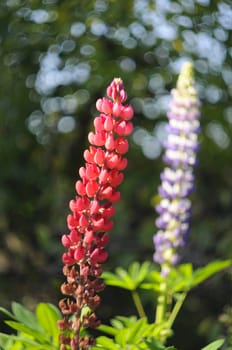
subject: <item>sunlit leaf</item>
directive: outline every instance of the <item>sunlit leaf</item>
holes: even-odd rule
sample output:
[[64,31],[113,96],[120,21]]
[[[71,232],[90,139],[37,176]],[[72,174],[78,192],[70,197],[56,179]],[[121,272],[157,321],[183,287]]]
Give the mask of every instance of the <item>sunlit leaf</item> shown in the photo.
[[22,305],[18,303],[14,302],[12,302],[12,310],[17,320],[21,323],[33,329],[38,331],[42,331],[37,319],[33,312],[32,312]]
[[46,332],[48,336],[49,337],[50,337],[54,345],[58,345],[58,341],[59,331],[57,327],[57,322],[61,317],[60,313],[56,307],[54,305],[50,304],[43,303],[39,303],[36,309],[36,316],[41,326]]
[[45,336],[45,335],[38,331],[34,330],[34,329],[27,326],[21,323],[20,323],[13,321],[5,321],[6,324],[12,328],[27,335],[33,339],[40,340],[38,341],[44,342],[49,344],[49,338]]
[[202,348],[202,350],[216,350],[220,349],[223,344],[225,340],[224,339],[221,339],[217,340],[213,342],[206,346],[207,347]]
[[128,267],[128,271],[120,267],[116,267],[115,273],[108,272],[104,272],[102,277],[107,285],[115,286],[118,287],[132,291],[137,289],[146,277],[148,275],[150,267],[150,263],[149,262],[145,262],[141,264],[137,263],[139,262],[134,262]]

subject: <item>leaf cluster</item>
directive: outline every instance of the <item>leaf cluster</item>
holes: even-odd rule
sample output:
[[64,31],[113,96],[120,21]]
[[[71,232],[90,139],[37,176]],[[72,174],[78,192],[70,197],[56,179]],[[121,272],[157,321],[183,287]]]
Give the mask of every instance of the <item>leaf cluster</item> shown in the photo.
[[177,350],[173,347],[166,347],[156,340],[157,329],[158,327],[157,325],[148,323],[146,318],[142,318],[138,320],[136,317],[122,317],[119,316],[114,319],[110,321],[112,326],[107,326],[103,325],[99,327],[100,330],[114,337],[114,339],[109,338],[105,336],[101,336],[97,338],[97,345],[92,349],[119,350],[117,349],[132,350],[140,350],[144,349],[157,350]]
[[8,334],[0,333],[0,350],[57,350],[59,346],[59,339],[58,341],[59,332],[57,326],[57,322],[61,316],[58,310],[54,305],[47,303],[39,303],[36,308],[35,313],[32,312],[21,304],[12,301],[12,313],[1,307],[0,310],[9,320],[4,321],[8,326],[16,332],[15,334]]

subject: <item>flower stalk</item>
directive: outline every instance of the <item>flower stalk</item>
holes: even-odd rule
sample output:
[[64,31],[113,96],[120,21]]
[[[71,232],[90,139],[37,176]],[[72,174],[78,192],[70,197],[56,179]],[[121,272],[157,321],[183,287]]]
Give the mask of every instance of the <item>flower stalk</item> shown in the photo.
[[94,132],[90,132],[88,136],[90,147],[84,151],[85,166],[81,167],[79,171],[80,178],[75,185],[77,194],[75,199],[71,200],[69,206],[72,213],[67,216],[67,224],[70,232],[62,236],[62,243],[66,250],[62,257],[64,265],[63,272],[66,280],[61,287],[61,292],[65,297],[58,303],[64,318],[58,322],[58,326],[61,331],[60,340],[60,350],[88,350],[95,344],[94,338],[85,331],[91,328],[95,329],[101,324],[95,312],[101,301],[99,294],[105,286],[101,278],[103,264],[108,258],[106,247],[109,241],[109,232],[113,226],[112,218],[115,211],[114,205],[120,198],[120,193],[117,189],[122,182],[124,177],[122,172],[127,166],[126,154],[129,146],[126,137],[131,134],[133,127],[131,120],[133,116],[133,108],[129,105],[124,105],[127,95],[121,79],[116,77],[107,88],[108,99],[104,97],[96,101],[96,108],[101,114],[94,119]]
[[188,197],[194,189],[194,178],[193,169],[197,163],[196,154],[199,148],[198,139],[198,134],[200,130],[200,125],[199,121],[200,115],[199,108],[200,104],[194,84],[193,73],[193,68],[191,63],[185,63],[178,78],[176,89],[172,89],[172,97],[170,109],[167,115],[169,120],[168,127],[168,137],[164,145],[165,148],[164,159],[166,166],[164,170],[161,174],[161,185],[159,188],[160,201],[156,208],[159,218],[155,221],[159,231],[154,235],[154,244],[155,248],[154,261],[160,264],[162,276],[167,276],[170,272],[173,266],[177,264],[180,258],[179,253],[180,248],[185,245],[189,230],[189,224],[191,216],[191,203]]

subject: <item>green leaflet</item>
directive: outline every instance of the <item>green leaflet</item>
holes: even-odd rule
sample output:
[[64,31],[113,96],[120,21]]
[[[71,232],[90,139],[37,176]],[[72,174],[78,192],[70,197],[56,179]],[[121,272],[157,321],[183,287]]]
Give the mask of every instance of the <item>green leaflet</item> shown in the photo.
[[53,305],[51,304],[41,303],[37,305],[36,312],[36,316],[41,326],[46,332],[46,334],[50,336],[53,345],[57,345],[57,347],[59,343],[58,339],[59,333],[57,326],[57,322],[61,317],[60,313],[57,308]]
[[[102,337],[97,338],[97,345],[104,345],[106,349],[117,349],[126,350],[124,349],[133,350],[138,350],[142,349],[146,350],[150,349],[159,350],[167,349],[165,347],[155,340],[157,334],[160,330],[161,325],[149,324],[146,318],[138,319],[138,320],[134,317],[126,317],[118,316],[110,321],[113,327],[107,326],[100,326],[98,329],[112,336],[113,334],[113,339]],[[108,344],[108,347],[105,345]]]
[[211,343],[202,349],[203,350],[216,350],[220,349],[220,348],[223,344],[224,343],[224,339],[220,339],[218,340],[217,340]]
[[192,264],[183,264],[175,268],[173,268],[170,274],[167,279],[168,290],[173,293],[180,292],[188,292],[194,287],[198,285],[214,275],[228,267],[232,265],[232,260],[227,260],[221,261],[217,261],[211,262],[205,266],[197,269],[193,270]]
[[60,317],[60,314],[57,308],[51,304],[41,303],[37,305],[35,314],[20,304],[14,302],[12,305],[12,313],[0,307],[0,312],[4,313],[7,317],[13,320],[6,320],[5,323],[13,329],[17,331],[17,334],[6,334],[0,333],[0,349],[9,350],[57,350],[59,345],[58,342],[58,336],[59,332],[57,326],[57,321]]
[[138,287],[144,280],[148,274],[150,269],[150,264],[149,262],[145,262],[141,264],[137,263],[139,262],[134,262],[129,266],[128,271],[120,267],[116,268],[115,273],[108,272],[104,272],[102,276],[104,280],[107,285],[119,287],[125,289],[132,291],[137,289]]

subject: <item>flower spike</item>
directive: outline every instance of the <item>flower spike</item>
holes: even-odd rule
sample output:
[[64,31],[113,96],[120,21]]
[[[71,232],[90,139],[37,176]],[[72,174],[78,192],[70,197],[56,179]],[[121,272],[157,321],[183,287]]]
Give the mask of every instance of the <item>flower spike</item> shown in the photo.
[[133,126],[130,120],[133,116],[133,110],[131,106],[122,104],[126,99],[127,95],[121,79],[116,77],[106,90],[110,99],[104,97],[96,101],[96,108],[101,114],[94,119],[94,132],[90,132],[88,136],[90,146],[84,153],[85,165],[79,169],[80,178],[76,183],[75,187],[77,193],[75,198],[71,200],[69,205],[71,212],[66,219],[69,233],[63,235],[61,241],[66,250],[62,257],[64,265],[63,272],[67,280],[61,285],[61,292],[66,297],[58,303],[64,318],[57,323],[61,332],[60,337],[60,350],[87,350],[94,345],[94,339],[85,332],[89,328],[96,328],[101,323],[94,312],[101,302],[98,293],[104,289],[105,285],[100,278],[102,273],[102,265],[108,258],[106,247],[109,241],[109,232],[113,226],[112,217],[115,211],[113,204],[120,199],[120,193],[117,188],[123,180],[122,170],[127,166],[126,154],[129,146],[126,137],[132,133]]
[[160,203],[156,206],[156,210],[159,216],[155,223],[158,228],[158,232],[154,236],[154,244],[155,248],[154,261],[161,265],[161,271],[163,275],[167,275],[170,271],[171,267],[179,262],[179,249],[185,245],[189,227],[191,203],[187,196],[194,190],[194,180],[193,169],[197,163],[196,153],[199,147],[198,140],[198,134],[200,130],[200,125],[199,121],[200,115],[199,108],[200,104],[194,84],[192,63],[187,62],[183,66],[177,82],[177,88],[172,90],[172,99],[169,111],[167,115],[169,120],[168,127],[168,136],[164,145],[165,151],[163,158],[167,166],[161,174],[161,186],[159,187]]

